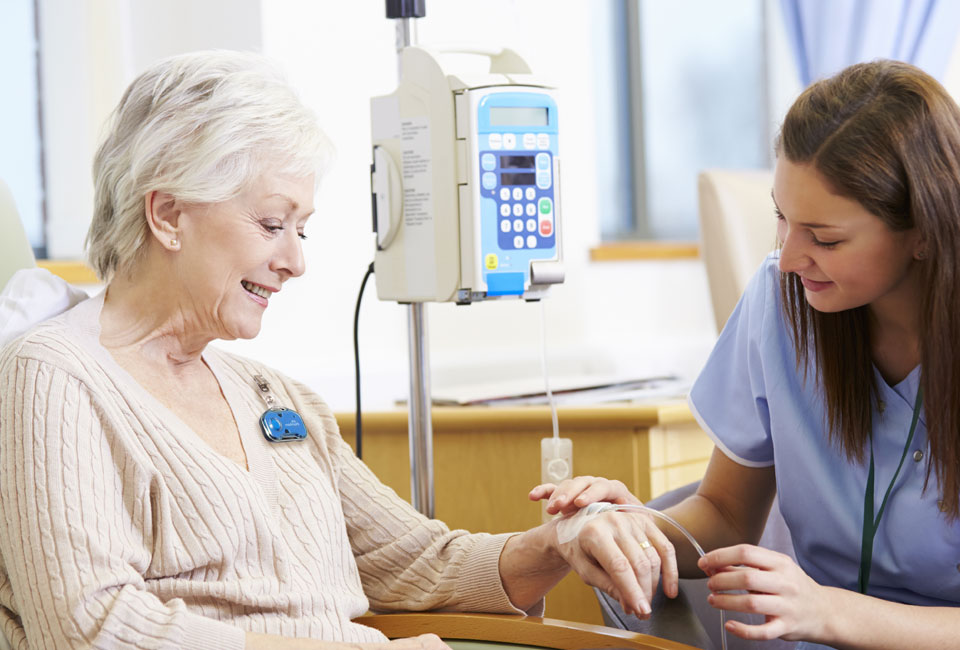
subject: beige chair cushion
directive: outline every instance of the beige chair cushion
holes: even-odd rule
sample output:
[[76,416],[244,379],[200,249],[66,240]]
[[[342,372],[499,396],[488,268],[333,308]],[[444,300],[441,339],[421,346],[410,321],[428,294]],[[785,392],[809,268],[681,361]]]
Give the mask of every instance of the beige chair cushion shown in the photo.
[[701,249],[707,272],[717,330],[721,330],[751,278],[767,254],[776,248],[776,223],[774,205],[771,194],[774,173],[769,170],[707,170],[700,173],[698,183]]

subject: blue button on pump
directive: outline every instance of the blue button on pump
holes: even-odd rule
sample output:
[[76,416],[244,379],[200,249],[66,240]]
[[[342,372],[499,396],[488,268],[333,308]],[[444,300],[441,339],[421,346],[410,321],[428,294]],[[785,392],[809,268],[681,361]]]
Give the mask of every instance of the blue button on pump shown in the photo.
[[481,156],[481,165],[483,169],[487,171],[491,171],[495,169],[496,165],[496,159],[494,155],[490,153],[486,153]]
[[489,190],[495,188],[497,183],[495,174],[491,172],[485,172],[482,176],[482,184],[485,189]]

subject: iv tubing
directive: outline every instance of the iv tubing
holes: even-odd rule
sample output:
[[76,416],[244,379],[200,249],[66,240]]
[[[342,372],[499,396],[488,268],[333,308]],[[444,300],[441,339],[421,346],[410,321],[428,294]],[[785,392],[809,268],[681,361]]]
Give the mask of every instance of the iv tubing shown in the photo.
[[547,361],[546,328],[545,323],[546,319],[544,302],[541,300],[540,305],[541,345],[541,363],[544,380],[545,390],[551,410],[553,432],[553,436],[555,440],[559,439],[559,432],[557,411],[553,396],[549,384],[547,366]]
[[[623,504],[601,503],[597,502],[589,505],[582,510],[586,518],[604,512],[612,511],[625,512],[642,512],[665,521],[670,524],[687,539],[701,557],[706,554],[697,541],[685,528],[669,515],[649,507],[637,504]],[[721,644],[722,650],[726,650],[727,648],[724,610],[718,610],[720,615],[721,631]]]

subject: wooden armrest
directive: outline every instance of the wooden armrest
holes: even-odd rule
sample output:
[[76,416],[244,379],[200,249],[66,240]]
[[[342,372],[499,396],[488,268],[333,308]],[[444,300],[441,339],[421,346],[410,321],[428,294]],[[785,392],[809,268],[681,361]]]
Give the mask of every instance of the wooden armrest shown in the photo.
[[634,650],[694,650],[691,646],[630,631],[554,619],[512,615],[447,613],[405,613],[368,615],[357,618],[354,622],[375,628],[391,639],[409,637],[432,632],[442,638],[517,644],[562,650],[580,650],[584,648],[622,648]]

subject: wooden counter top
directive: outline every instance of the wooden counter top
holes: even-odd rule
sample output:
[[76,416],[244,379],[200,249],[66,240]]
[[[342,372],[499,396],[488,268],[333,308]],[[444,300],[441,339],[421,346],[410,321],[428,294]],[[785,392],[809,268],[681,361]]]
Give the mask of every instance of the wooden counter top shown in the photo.
[[[692,424],[696,422],[684,401],[676,401],[647,404],[619,403],[585,406],[558,406],[558,418],[562,430],[567,427],[579,430],[632,427],[645,428],[669,424]],[[546,406],[472,407],[444,407],[432,408],[432,419],[434,427],[449,431],[464,431],[506,426],[513,430],[541,430],[552,427],[550,409]],[[405,409],[367,412],[362,413],[364,428],[375,428],[381,431],[408,430],[408,415]],[[355,426],[355,412],[337,412],[336,417],[342,429],[352,431]]]

